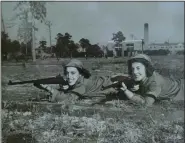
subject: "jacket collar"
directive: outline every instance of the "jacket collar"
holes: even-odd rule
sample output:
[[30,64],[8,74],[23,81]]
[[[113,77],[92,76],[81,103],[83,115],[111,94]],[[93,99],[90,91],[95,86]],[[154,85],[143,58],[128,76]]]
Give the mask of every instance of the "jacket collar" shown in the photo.
[[74,88],[72,89],[76,88],[81,87],[79,86],[83,85],[84,81],[84,77],[82,76],[80,77],[79,77],[75,85],[71,86]]

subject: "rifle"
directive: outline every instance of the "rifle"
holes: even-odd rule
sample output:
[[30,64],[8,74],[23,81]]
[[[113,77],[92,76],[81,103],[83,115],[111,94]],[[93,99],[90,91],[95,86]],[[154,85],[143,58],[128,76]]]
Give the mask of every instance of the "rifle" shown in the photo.
[[40,83],[41,84],[58,84],[65,85],[69,85],[67,81],[65,80],[64,79],[61,75],[57,75],[56,77],[43,78],[43,79],[32,80],[17,82],[12,82],[10,79],[8,85],[14,85],[23,84],[34,83],[32,84],[38,88],[46,90],[45,88],[41,87]]
[[117,82],[110,85],[104,87],[103,85],[102,90],[105,90],[111,88],[120,88],[122,86],[121,83],[124,82],[124,83],[127,87],[128,89],[132,88],[135,84],[137,84],[132,78],[128,76],[124,76],[120,75],[121,76],[118,76],[111,78],[112,83],[113,82],[117,81]]

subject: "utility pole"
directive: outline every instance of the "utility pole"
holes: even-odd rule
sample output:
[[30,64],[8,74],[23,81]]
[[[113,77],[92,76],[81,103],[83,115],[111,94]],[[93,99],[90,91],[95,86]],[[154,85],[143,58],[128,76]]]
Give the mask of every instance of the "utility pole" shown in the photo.
[[51,28],[52,24],[51,21],[46,21],[45,25],[46,24],[48,26],[49,30],[49,34],[50,46],[50,51],[52,54],[51,41]]

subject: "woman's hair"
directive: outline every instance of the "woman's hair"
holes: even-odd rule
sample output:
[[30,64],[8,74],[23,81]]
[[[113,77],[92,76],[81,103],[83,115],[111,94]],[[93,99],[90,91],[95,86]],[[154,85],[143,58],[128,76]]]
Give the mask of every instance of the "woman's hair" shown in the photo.
[[128,74],[131,75],[132,75],[132,63],[137,62],[141,63],[145,66],[146,72],[146,76],[149,77],[153,75],[154,69],[152,65],[148,60],[141,58],[134,58],[130,60],[128,60]]
[[[79,72],[83,77],[84,75],[84,78],[88,79],[91,75],[89,71],[83,68],[74,67],[79,71]],[[68,74],[67,73],[67,67],[64,67],[64,75]]]

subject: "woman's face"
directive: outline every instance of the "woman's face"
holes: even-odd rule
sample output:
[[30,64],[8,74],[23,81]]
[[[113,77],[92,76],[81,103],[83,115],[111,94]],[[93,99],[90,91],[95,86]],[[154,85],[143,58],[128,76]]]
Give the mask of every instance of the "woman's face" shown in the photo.
[[81,75],[77,69],[78,68],[72,67],[67,67],[66,70],[66,76],[70,86],[74,85],[77,81]]
[[133,62],[135,63],[132,63],[132,75],[135,81],[140,81],[146,78],[146,70],[145,66],[141,63],[137,62]]

